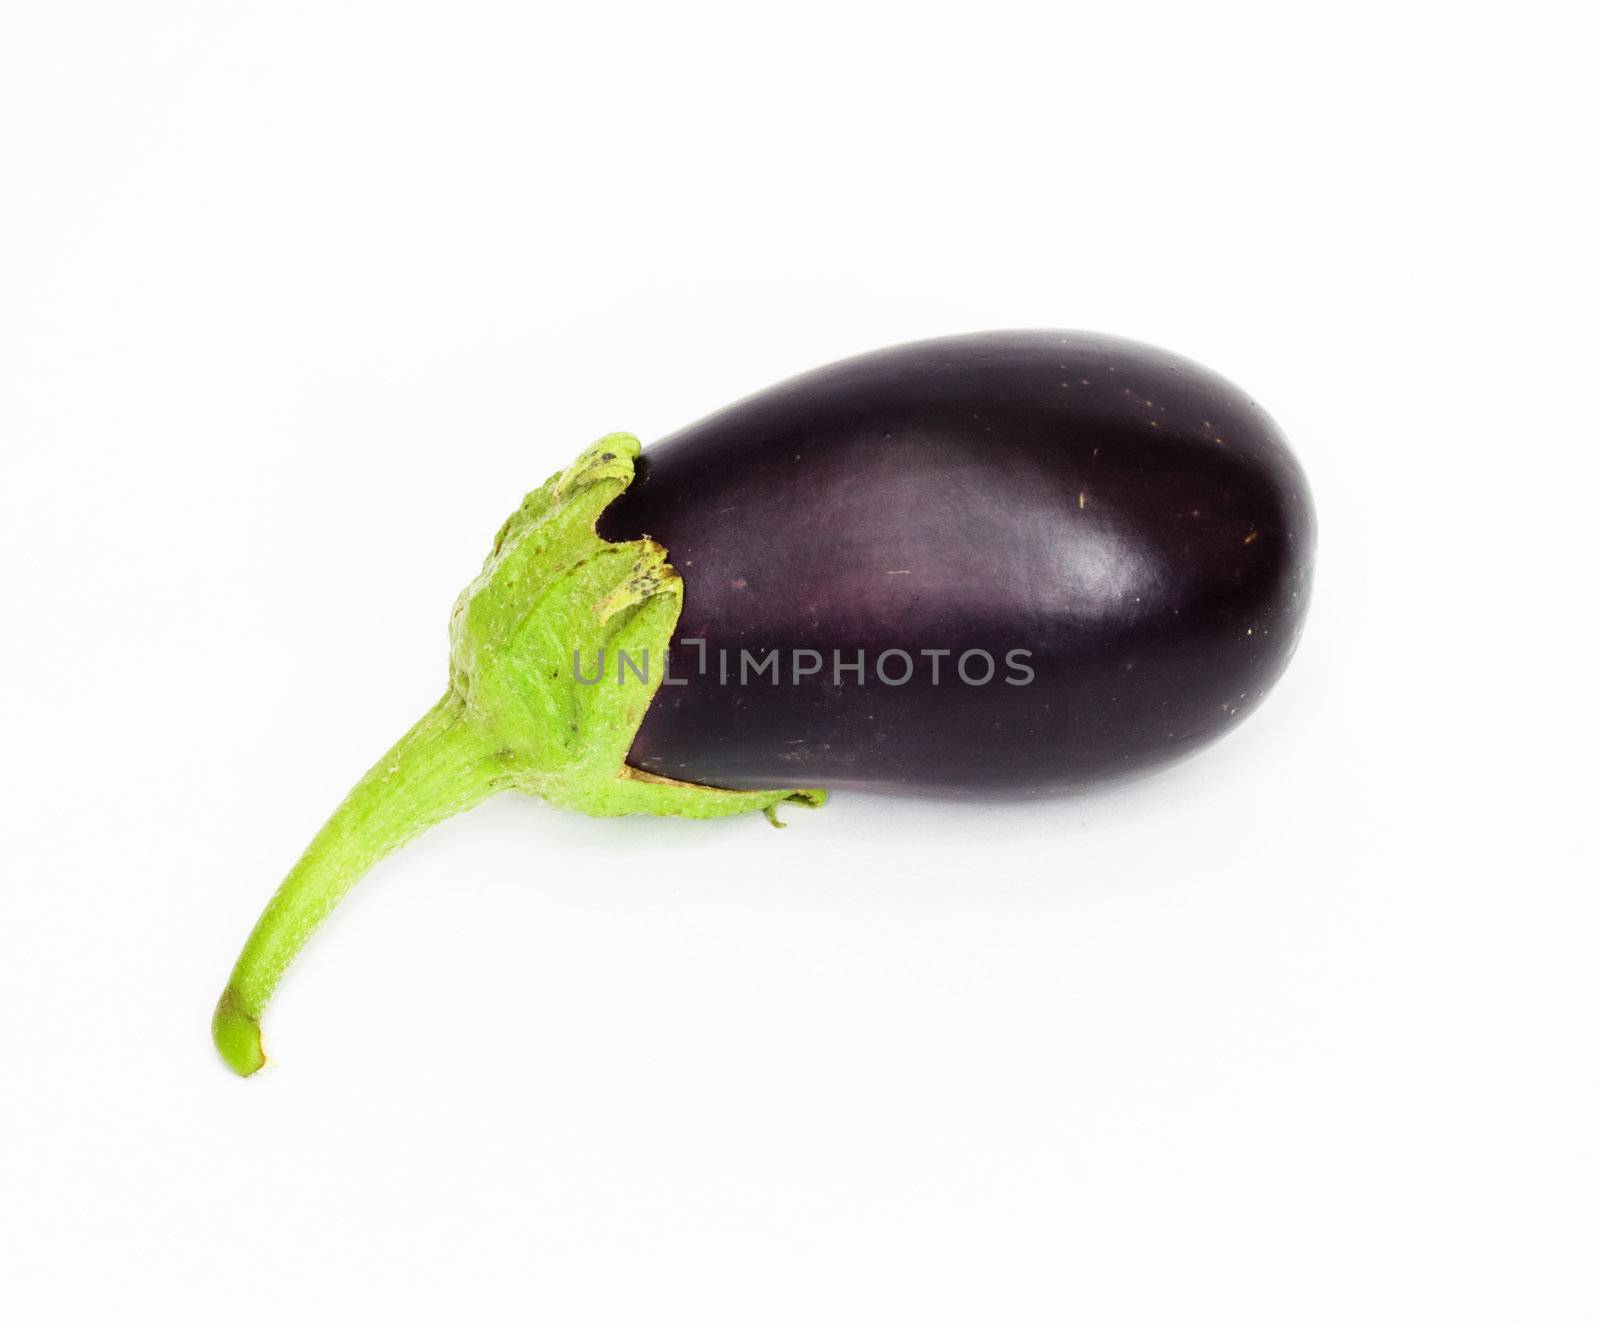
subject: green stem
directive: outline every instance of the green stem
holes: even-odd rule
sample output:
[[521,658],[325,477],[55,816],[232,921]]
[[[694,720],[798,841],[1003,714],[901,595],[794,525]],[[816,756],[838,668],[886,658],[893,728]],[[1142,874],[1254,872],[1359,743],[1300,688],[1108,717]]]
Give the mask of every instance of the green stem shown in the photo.
[[261,1015],[282,975],[314,931],[350,889],[381,858],[431,826],[482,801],[495,792],[505,768],[491,740],[467,715],[460,699],[451,694],[437,704],[361,779],[306,849],[260,917],[243,948],[213,1017],[213,1036],[223,1058],[240,1075],[250,1075],[265,1063],[259,1030]]
[[632,482],[640,444],[635,436],[618,433],[602,438],[528,497],[502,527],[482,570],[457,601],[451,617],[451,690],[355,787],[288,876],[254,927],[215,1011],[212,1031],[221,1056],[243,1076],[264,1064],[260,1035],[261,1014],[289,964],[344,894],[380,858],[430,826],[502,789],[515,789],[594,815],[654,814],[699,819],[763,810],[774,820],[779,803],[821,804],[821,790],[734,791],[651,776],[626,763],[644,714],[662,682],[661,667],[617,684],[577,685],[567,669],[574,657],[664,659],[681,610],[683,584],[662,546],[647,538],[610,544],[595,531],[600,513]]

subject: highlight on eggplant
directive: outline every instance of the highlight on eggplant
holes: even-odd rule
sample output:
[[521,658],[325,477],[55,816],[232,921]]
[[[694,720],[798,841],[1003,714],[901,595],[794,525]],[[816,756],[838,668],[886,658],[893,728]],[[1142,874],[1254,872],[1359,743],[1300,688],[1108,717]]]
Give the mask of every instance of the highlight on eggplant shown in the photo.
[[649,814],[704,818],[824,803],[827,788],[967,798],[1046,797],[1144,771],[1191,753],[1227,732],[1259,703],[1293,654],[1308,604],[1316,527],[1307,481],[1277,426],[1247,395],[1200,365],[1148,346],[1093,334],[1034,331],[973,334],[900,346],[836,363],[753,395],[649,447],[624,432],[603,437],[521,503],[452,612],[447,692],[354,787],[287,876],[252,930],[214,1013],[212,1034],[224,1060],[243,1076],[264,1065],[259,1020],[284,971],[322,920],[373,863],[426,828],[501,791],[516,790],[594,815]]

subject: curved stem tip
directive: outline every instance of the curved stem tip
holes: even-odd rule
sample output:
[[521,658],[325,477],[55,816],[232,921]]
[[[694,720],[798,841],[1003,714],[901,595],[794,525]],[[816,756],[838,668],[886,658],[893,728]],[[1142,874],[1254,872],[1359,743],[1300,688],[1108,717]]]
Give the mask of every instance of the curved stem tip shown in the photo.
[[381,858],[431,826],[482,801],[495,791],[502,765],[485,733],[467,718],[461,701],[451,694],[434,707],[361,779],[306,849],[260,917],[245,944],[213,1016],[212,1035],[223,1060],[242,1077],[252,1074],[266,1062],[260,1038],[260,1018],[282,975],[314,931],[349,890]]

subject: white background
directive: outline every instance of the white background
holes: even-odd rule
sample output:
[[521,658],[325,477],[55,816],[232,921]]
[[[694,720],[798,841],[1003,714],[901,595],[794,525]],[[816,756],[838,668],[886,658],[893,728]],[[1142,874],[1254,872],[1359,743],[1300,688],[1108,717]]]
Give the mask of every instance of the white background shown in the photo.
[[[12,1321],[529,1320],[561,1322],[1593,1321],[1600,1313],[1593,657],[1597,304],[1593,48],[1556,6],[880,5],[836,5],[12,4],[0,30],[0,538],[4,843],[0,923],[0,1313]],[[447,609],[522,492],[609,429],[655,437],[755,388],[836,357],[923,335],[1004,326],[1091,327],[1175,348],[1245,385],[1295,440],[1320,504],[1319,583],[1302,651],[1267,705],[1228,741],[1177,769],[1095,796],[1011,810],[846,795],[791,824],[595,821],[506,798],[448,824],[377,870],[313,942],[266,1019],[272,1070],[242,1082],[219,1066],[207,1037],[210,1008],[259,906],[346,787],[442,690]]]

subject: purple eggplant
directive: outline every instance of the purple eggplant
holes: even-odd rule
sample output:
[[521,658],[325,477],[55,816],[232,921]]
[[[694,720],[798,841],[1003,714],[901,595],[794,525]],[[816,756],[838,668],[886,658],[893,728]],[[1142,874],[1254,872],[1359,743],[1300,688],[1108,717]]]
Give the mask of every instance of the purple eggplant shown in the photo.
[[1304,478],[1276,426],[1247,396],[1195,363],[1130,342],[1080,334],[1021,331],[924,342],[851,359],[762,392],[664,440],[644,454],[631,434],[608,435],[526,498],[453,611],[447,693],[361,780],[306,849],[252,930],[213,1016],[213,1037],[226,1062],[243,1075],[263,1065],[259,1019],[281,976],[316,926],[371,864],[433,823],[507,789],[596,814],[650,813],[699,819],[824,801],[819,786],[964,797],[1034,796],[1133,773],[1197,750],[1257,705],[1294,651],[1309,596],[1315,522]]
[[[1244,393],[1206,369],[1167,352],[1099,335],[1012,331],[919,342],[836,363],[752,396],[649,447],[633,484],[601,519],[606,538],[651,537],[666,547],[686,584],[670,679],[644,716],[629,762],[652,773],[724,787],[770,788],[815,782],[838,788],[960,796],[1026,796],[1083,786],[1171,761],[1219,737],[1259,703],[1294,651],[1309,598],[1315,518],[1304,475],[1272,419]],[[776,648],[781,664],[753,677],[753,663]]]

